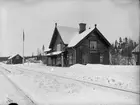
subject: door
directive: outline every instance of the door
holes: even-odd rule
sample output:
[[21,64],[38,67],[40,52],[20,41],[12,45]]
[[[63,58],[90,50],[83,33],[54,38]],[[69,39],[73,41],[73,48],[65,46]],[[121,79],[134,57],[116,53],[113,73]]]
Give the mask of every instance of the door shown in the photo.
[[100,54],[98,53],[89,53],[89,63],[92,64],[99,64],[100,62]]
[[87,64],[88,62],[88,56],[87,52],[83,52],[85,53],[82,53],[82,64]]

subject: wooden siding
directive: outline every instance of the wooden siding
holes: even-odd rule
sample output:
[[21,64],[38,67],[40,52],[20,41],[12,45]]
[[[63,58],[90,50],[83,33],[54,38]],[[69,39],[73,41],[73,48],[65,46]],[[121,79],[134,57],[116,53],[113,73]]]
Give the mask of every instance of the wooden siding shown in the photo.
[[63,42],[59,34],[57,33],[56,32],[57,36],[55,42],[54,40],[54,45],[52,49],[54,50],[52,51],[57,51],[57,45],[60,44],[61,44],[61,50],[65,49],[63,48],[65,47]]
[[[76,48],[75,46],[76,52],[76,63],[85,64],[90,63],[94,64],[101,63],[101,61],[100,63],[100,55],[103,55],[103,62],[102,62],[104,64],[109,64],[109,49],[107,45],[105,44],[103,40],[100,40],[102,39],[98,37],[98,35],[92,32],[84,39],[84,40],[80,42],[80,43]],[[90,52],[90,41],[97,41],[97,51]]]
[[[71,48],[66,51],[68,51],[67,56],[67,63],[69,66],[72,65],[76,63],[76,52],[74,48]],[[72,56],[72,58],[69,57]],[[70,62],[71,62],[71,63],[70,64]]]
[[6,63],[10,64],[8,63],[13,64],[22,64],[23,58],[19,55],[17,55],[12,58],[7,60],[9,61]]
[[50,52],[52,52],[57,51],[57,45],[60,44],[61,44],[61,49],[59,45],[60,50],[59,51],[63,51],[63,54],[59,55],[57,55],[49,56],[47,62],[48,62],[47,64],[52,66],[56,66],[60,65],[60,59],[62,64],[61,65],[64,64],[64,66],[69,66],[77,63],[82,64],[88,64],[86,63],[97,64],[101,63],[104,64],[109,64],[109,48],[110,44],[104,37],[97,29],[95,29],[91,32],[83,39],[73,47],[71,48],[67,47],[66,43],[65,45],[57,29],[55,29],[51,42],[50,46],[51,50]]

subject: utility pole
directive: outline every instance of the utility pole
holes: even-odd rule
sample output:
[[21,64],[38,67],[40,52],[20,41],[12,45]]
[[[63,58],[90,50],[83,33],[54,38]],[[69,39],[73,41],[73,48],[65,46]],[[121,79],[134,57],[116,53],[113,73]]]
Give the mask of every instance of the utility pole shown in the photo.
[[44,52],[45,48],[43,44],[42,49],[42,54],[43,52],[42,57],[42,62],[44,59]]
[[23,65],[24,63],[24,42],[25,38],[24,29],[23,31]]

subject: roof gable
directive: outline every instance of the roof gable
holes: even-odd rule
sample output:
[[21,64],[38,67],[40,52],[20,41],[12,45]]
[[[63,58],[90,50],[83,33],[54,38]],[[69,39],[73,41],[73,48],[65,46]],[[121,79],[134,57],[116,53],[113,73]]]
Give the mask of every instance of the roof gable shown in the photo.
[[138,44],[133,51],[132,52],[132,53],[136,53],[140,52],[140,46]]
[[98,34],[100,37],[101,38],[103,39],[105,43],[109,46],[111,46],[110,42],[106,39],[102,33],[96,28],[95,29],[97,30],[95,30]]
[[[50,48],[52,48],[55,43],[56,40],[58,35],[59,35],[59,33],[57,27],[55,27],[52,38],[51,37],[51,41],[49,47]],[[60,37],[61,39],[61,36]]]
[[108,42],[108,41],[96,27],[94,28],[92,28],[85,31],[81,33],[74,36],[70,42],[68,46],[69,47],[73,47],[77,45],[79,43],[85,38],[93,31],[93,32],[97,32],[99,36],[103,39],[108,46],[112,45]]
[[77,34],[73,37],[68,46],[68,47],[72,47],[79,43],[82,39],[88,35],[93,29],[88,29],[90,30],[87,30],[81,33],[82,34]]
[[7,59],[11,59],[15,57],[15,56],[19,56],[22,57],[18,54],[15,54],[11,56]]
[[52,48],[58,35],[60,36],[64,44],[68,44],[68,47],[73,47],[75,46],[82,41],[85,37],[89,35],[92,31],[97,33],[104,42],[109,46],[111,45],[109,42],[103,35],[96,27],[96,26],[95,24],[95,28],[92,28],[88,29],[81,33],[80,34],[78,30],[80,29],[70,27],[62,26],[58,26],[56,25],[54,30],[52,38],[50,43],[49,48]]
[[54,30],[52,38],[50,43],[49,48],[53,48],[51,47],[53,46],[56,39],[58,35],[60,36],[64,44],[69,44],[69,43],[76,33],[78,33],[78,29],[70,27],[62,26],[56,26]]

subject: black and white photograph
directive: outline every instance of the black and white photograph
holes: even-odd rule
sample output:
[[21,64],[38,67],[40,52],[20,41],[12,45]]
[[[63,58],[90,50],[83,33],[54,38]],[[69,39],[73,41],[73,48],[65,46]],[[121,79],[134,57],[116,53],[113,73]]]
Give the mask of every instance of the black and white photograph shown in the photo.
[[140,0],[0,0],[0,105],[139,105],[140,91],[140,16]]

